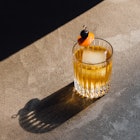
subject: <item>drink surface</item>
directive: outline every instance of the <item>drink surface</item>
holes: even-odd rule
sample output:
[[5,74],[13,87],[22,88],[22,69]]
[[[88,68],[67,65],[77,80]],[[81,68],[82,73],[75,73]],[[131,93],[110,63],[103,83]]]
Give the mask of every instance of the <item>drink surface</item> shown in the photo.
[[100,46],[91,46],[89,47],[82,47],[76,50],[74,53],[75,60],[73,61],[74,67],[74,75],[76,83],[80,86],[80,89],[87,89],[87,91],[91,91],[93,92],[97,90],[97,91],[109,83],[109,81],[112,69],[112,60],[108,58],[111,58],[111,52],[104,47]]

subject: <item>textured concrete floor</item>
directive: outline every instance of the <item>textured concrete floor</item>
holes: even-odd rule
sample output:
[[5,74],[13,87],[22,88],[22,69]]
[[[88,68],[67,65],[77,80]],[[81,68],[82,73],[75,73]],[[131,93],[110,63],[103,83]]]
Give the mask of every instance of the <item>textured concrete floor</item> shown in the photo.
[[[0,140],[71,140],[75,139],[80,140],[139,140],[140,138],[140,86],[140,52],[140,7],[139,9],[140,1],[138,0],[106,0],[57,29],[6,59],[0,62],[0,133]],[[71,61],[71,50],[77,36],[83,25],[87,25],[88,29],[94,32],[96,37],[100,37],[109,41],[114,47],[114,59],[111,91],[107,95],[92,103],[88,101],[82,100],[72,94],[73,78],[73,73]],[[17,118],[11,118],[11,116],[18,113]],[[62,89],[61,92],[57,90]]]

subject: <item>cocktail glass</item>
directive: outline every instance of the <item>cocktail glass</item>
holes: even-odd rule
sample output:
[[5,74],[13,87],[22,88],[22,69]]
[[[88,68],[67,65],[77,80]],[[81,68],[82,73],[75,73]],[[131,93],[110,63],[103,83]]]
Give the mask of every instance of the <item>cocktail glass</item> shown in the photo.
[[74,75],[74,86],[76,93],[82,96],[83,97],[89,98],[91,99],[98,98],[104,95],[109,91],[111,75],[112,71],[112,63],[113,49],[111,44],[105,40],[104,39],[96,38],[95,38],[93,42],[88,46],[84,47],[85,46],[80,46],[77,42],[74,46],[72,51],[73,55],[73,59]]

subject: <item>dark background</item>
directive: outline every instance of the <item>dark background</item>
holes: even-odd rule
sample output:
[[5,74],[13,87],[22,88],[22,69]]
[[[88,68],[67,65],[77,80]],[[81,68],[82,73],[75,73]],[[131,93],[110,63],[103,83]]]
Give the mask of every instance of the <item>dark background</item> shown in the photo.
[[52,0],[40,1],[36,1],[30,0],[26,2],[27,1],[7,1],[5,0],[4,2],[0,2],[0,32],[1,36],[0,51],[0,61],[6,58],[12,54],[23,48],[52,31],[79,15],[91,8],[103,0],[62,0],[56,1]]

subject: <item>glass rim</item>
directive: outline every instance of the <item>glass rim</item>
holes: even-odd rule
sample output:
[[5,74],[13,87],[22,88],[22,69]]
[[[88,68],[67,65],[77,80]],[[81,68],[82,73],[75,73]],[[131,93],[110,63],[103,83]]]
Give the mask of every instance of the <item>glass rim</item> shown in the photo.
[[[101,40],[105,42],[109,45],[111,49],[111,53],[110,57],[109,57],[104,61],[100,61],[102,62],[92,64],[90,63],[82,62],[81,60],[81,62],[77,59],[76,59],[74,55],[73,56],[76,60],[77,61],[81,63],[87,65],[93,65],[91,66],[98,65],[105,64],[105,63],[110,61],[112,59],[114,51],[112,46],[111,43],[104,39],[100,38],[95,38],[91,44],[96,40]],[[72,53],[74,54],[74,47],[79,43],[77,42],[76,42],[73,47],[72,49]],[[85,47],[83,46],[82,46],[80,47]]]

